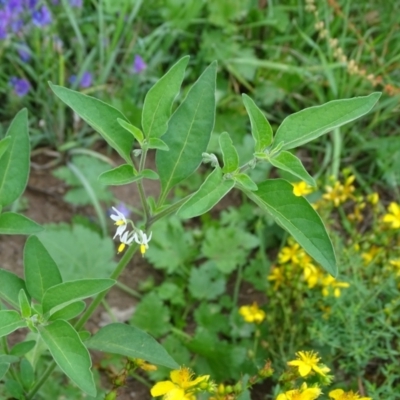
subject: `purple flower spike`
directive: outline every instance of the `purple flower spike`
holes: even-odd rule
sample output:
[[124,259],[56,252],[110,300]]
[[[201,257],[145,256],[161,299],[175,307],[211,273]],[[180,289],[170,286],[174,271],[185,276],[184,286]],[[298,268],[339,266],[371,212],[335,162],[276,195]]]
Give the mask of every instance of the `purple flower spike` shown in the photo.
[[14,77],[13,76],[10,80],[10,84],[13,86],[15,94],[20,97],[22,97],[26,95],[29,91],[31,86],[30,85],[29,81],[25,79],[21,79]]
[[[92,82],[92,75],[90,72],[86,71],[83,74],[79,83],[79,86],[82,88],[87,88],[91,86]],[[71,75],[69,79],[69,82],[70,84],[74,84],[77,78],[77,76],[75,75]]]
[[144,62],[143,58],[139,55],[135,55],[133,66],[133,72],[138,74],[145,70],[147,68],[147,64]]
[[47,25],[51,24],[52,20],[51,14],[49,9],[45,6],[43,6],[38,10],[34,11],[32,14],[32,20],[35,25],[39,27],[43,27]]
[[81,8],[82,6],[82,0],[71,0],[69,1],[71,6],[72,7]]

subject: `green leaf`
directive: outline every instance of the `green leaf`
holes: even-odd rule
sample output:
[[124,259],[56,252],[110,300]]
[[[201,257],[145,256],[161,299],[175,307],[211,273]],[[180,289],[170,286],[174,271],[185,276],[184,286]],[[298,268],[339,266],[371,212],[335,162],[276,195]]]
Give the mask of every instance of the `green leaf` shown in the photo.
[[250,119],[251,125],[252,135],[254,139],[255,143],[255,152],[262,152],[267,147],[271,144],[273,137],[273,132],[271,127],[263,112],[262,112],[251,98],[245,94],[242,94],[242,99]]
[[221,170],[225,173],[230,173],[236,171],[239,167],[239,157],[236,149],[233,144],[232,140],[228,132],[222,132],[219,138],[219,142],[223,158],[224,168]]
[[117,123],[117,119],[128,121],[126,117],[118,110],[102,101],[90,96],[59,86],[49,83],[52,90],[61,100],[75,111],[79,116],[100,133],[110,146],[115,149],[128,164],[133,164],[130,155],[133,145],[134,137]]
[[53,321],[58,319],[69,320],[73,318],[74,318],[82,313],[86,306],[86,303],[83,301],[79,301],[70,304],[60,310],[53,313],[48,319],[49,321]]
[[21,327],[25,327],[26,325],[25,321],[23,320],[18,312],[11,310],[0,310],[0,337],[1,337],[5,336]]
[[14,274],[10,272],[0,268],[0,297],[8,303],[16,308],[19,308],[19,300],[18,298],[20,290],[23,289],[26,291],[25,281]]
[[149,169],[145,169],[141,171],[140,174],[143,178],[153,180],[157,180],[159,179],[159,175],[154,171]]
[[62,281],[61,275],[56,264],[48,252],[39,239],[35,236],[30,236],[27,241],[24,248],[24,272],[27,289],[30,295],[39,302],[41,302],[44,294],[50,287],[60,284]]
[[133,125],[119,118],[117,120],[121,127],[122,127],[127,131],[133,135],[136,140],[140,143],[142,143],[144,139],[144,136],[141,130]]
[[68,281],[52,287],[47,290],[44,295],[42,304],[43,308],[43,313],[47,313],[56,306],[66,305],[69,303],[89,297],[90,297],[109,288],[115,284],[115,281],[111,279],[81,279],[83,280]]
[[256,191],[258,188],[257,184],[246,174],[244,173],[239,173],[234,176],[235,180],[236,181],[242,186],[246,189],[252,191]]
[[135,312],[132,317],[130,323],[136,327],[148,332],[156,337],[160,337],[168,333],[171,329],[169,308],[165,305],[156,293],[152,292],[143,297],[137,306]]
[[291,153],[286,151],[282,151],[277,155],[269,159],[269,162],[277,168],[281,169],[290,173],[294,175],[311,186],[316,186],[315,180],[312,178],[304,167],[300,159]]
[[102,328],[90,339],[86,343],[89,348],[98,350],[104,352],[123,355],[127,357],[140,358],[154,364],[161,365],[173,369],[179,368],[179,366],[159,343],[152,337],[145,332],[135,327],[119,323],[113,323]]
[[23,318],[29,318],[32,314],[32,310],[30,306],[29,301],[25,292],[24,289],[21,289],[19,293],[19,307],[21,311],[21,314]]
[[13,346],[9,354],[20,357],[24,355],[34,348],[36,341],[34,340],[27,340],[29,341],[20,342]]
[[312,257],[329,273],[334,276],[338,275],[335,256],[331,242],[321,219],[317,213],[307,200],[302,197],[295,196],[293,193],[293,186],[285,180],[278,179],[266,181],[258,185],[258,192],[247,192],[248,196],[271,215],[280,226],[287,230],[306,252]]
[[28,114],[26,109],[22,109],[15,117],[11,123],[6,134],[9,141],[7,148],[0,159],[0,205],[5,206],[12,203],[21,196],[25,189],[28,180],[30,164],[30,145],[28,131]]
[[46,230],[40,233],[38,237],[56,263],[64,281],[86,278],[108,278],[114,269],[116,264],[114,260],[115,252],[113,240],[109,237],[101,237],[100,234],[81,224],[75,224],[72,226],[63,223],[61,224],[47,225]]
[[104,172],[100,175],[98,179],[101,184],[106,185],[115,185],[113,186],[123,185],[142,179],[141,175],[139,175],[134,167],[128,164],[124,164],[112,169]]
[[1,140],[0,141],[0,159],[4,153],[5,153],[9,146],[11,142],[11,137],[6,137]]
[[7,212],[0,215],[0,234],[15,235],[13,234],[26,235],[35,234],[40,232],[44,229],[40,225],[28,218],[20,214],[12,212]]
[[15,363],[19,361],[19,357],[15,356],[16,355],[0,354],[0,363],[9,363],[7,364]]
[[148,141],[148,148],[151,149],[158,149],[164,151],[169,151],[169,148],[166,143],[162,140],[158,138],[150,138]]
[[33,385],[34,381],[34,371],[32,366],[28,360],[24,358],[23,358],[20,363],[20,375],[22,383],[25,389],[29,390]]
[[10,364],[8,363],[0,363],[0,380],[2,380],[7,372],[9,368]]
[[172,66],[170,70],[161,78],[157,82],[148,92],[145,98],[142,114],[142,125],[146,138],[155,138],[160,137],[166,132],[171,112],[172,103],[179,93],[188,61],[189,61],[189,56],[185,56]]
[[88,350],[82,342],[78,334],[75,330],[68,322],[62,320],[58,320],[47,325],[39,327],[39,332],[42,339],[48,348],[55,361],[63,372],[82,390],[90,396],[96,396],[96,390],[91,369],[91,359]]
[[223,293],[224,293],[225,289],[226,280],[224,276],[216,267],[215,263],[213,261],[209,261],[197,268],[193,267],[191,270],[189,280],[189,285],[188,287],[191,294],[195,299],[202,300],[214,300]]
[[179,216],[183,218],[190,218],[201,215],[208,211],[216,204],[231,190],[234,185],[233,179],[227,180],[224,179],[221,168],[216,167],[208,176],[197,192],[192,195],[189,200],[182,205],[178,212]]
[[203,73],[197,81],[188,92],[187,96],[174,113],[169,121],[167,131],[163,137],[163,139],[169,148],[169,152],[163,152],[157,151],[156,160],[157,169],[159,173],[162,187],[162,198],[166,196],[170,189],[175,185],[190,176],[198,167],[201,163],[202,159],[202,153],[206,151],[214,124],[215,114],[215,95],[216,73],[217,63],[213,62]]
[[276,148],[279,143],[283,142],[282,150],[286,150],[297,147],[310,141],[315,139],[323,134],[354,120],[364,115],[370,111],[376,103],[382,94],[377,92],[366,96],[331,101],[325,104],[308,108],[291,115],[284,119],[277,131],[273,143],[273,148]]

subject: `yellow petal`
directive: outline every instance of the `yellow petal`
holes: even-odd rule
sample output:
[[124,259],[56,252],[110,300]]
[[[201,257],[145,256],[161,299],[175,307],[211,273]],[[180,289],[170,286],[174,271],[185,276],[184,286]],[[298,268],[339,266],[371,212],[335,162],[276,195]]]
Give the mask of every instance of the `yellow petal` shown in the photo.
[[308,375],[311,371],[311,367],[309,365],[302,363],[303,364],[299,365],[299,372],[302,377],[304,377]]
[[176,387],[173,382],[169,381],[163,381],[155,384],[151,389],[151,395],[154,397],[160,396],[172,391],[172,390],[176,388]]
[[329,397],[333,398],[335,400],[339,400],[342,395],[343,395],[344,391],[341,389],[336,389],[334,390],[329,392]]

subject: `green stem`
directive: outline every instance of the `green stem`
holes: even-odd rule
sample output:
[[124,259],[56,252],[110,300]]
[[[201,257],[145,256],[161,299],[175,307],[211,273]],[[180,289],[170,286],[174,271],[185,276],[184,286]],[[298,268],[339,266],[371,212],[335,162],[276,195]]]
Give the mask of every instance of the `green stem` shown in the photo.
[[117,281],[115,285],[116,286],[133,297],[136,298],[141,298],[142,296],[141,294],[133,289],[122,283]]
[[340,163],[341,159],[342,143],[342,138],[341,133],[339,128],[335,128],[332,133],[333,147],[332,162],[331,175],[337,180],[339,175]]
[[[143,184],[143,179],[140,179],[137,183],[137,187],[138,189],[141,202],[145,215],[146,229],[148,225],[147,223],[151,217],[149,207],[147,202]],[[144,168],[147,154],[147,149],[143,149],[142,152],[140,159],[138,172],[140,173]]]

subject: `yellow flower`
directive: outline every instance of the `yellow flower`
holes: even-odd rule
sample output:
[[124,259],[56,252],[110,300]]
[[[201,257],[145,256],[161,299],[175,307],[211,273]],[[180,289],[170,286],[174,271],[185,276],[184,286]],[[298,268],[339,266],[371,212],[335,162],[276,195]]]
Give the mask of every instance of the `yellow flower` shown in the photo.
[[330,392],[329,393],[329,397],[335,400],[373,400],[369,397],[360,397],[359,394],[352,392],[354,391],[345,392],[341,389],[336,389]]
[[145,371],[155,371],[157,370],[157,366],[154,365],[149,363],[142,359],[136,358],[135,358],[132,360],[135,365]]
[[400,208],[399,204],[393,202],[389,205],[388,209],[388,213],[383,216],[383,222],[391,225],[391,228],[395,229],[399,229],[400,227]]
[[303,383],[300,389],[298,389],[290,390],[277,396],[276,400],[313,400],[317,398],[318,398],[321,393],[321,389],[317,387],[309,388],[308,388],[306,383]]
[[320,280],[322,275],[320,269],[310,262],[304,267],[303,272],[304,278],[307,283],[309,289],[310,288],[311,289],[315,287]]
[[278,261],[281,265],[288,262],[292,262],[294,264],[299,264],[300,260],[298,259],[303,256],[304,252],[298,243],[290,243],[290,246],[286,246],[282,248],[278,255]]
[[275,281],[274,288],[274,290],[276,290],[283,284],[285,280],[285,276],[284,272],[283,267],[274,266],[271,271],[270,274],[267,279],[270,281]]
[[322,292],[323,296],[327,297],[330,293],[331,289],[333,289],[333,293],[336,298],[340,297],[341,293],[341,288],[347,288],[351,285],[350,284],[346,282],[342,282],[338,281],[333,277],[331,275],[327,275],[326,277],[322,279],[322,283],[321,281],[323,287]]
[[252,305],[248,306],[243,306],[239,308],[239,312],[242,316],[246,322],[259,324],[265,319],[266,315],[264,311],[259,308],[256,302],[255,301]]
[[312,193],[313,189],[307,183],[303,181],[299,181],[301,182],[293,183],[292,182],[293,188],[293,193],[297,196],[304,196],[309,194]]
[[364,263],[364,265],[368,265],[369,264],[375,259],[378,254],[380,249],[376,245],[372,245],[368,251],[361,254],[361,258],[363,259]]
[[325,186],[326,193],[322,197],[326,200],[331,201],[334,205],[336,207],[345,202],[350,198],[354,198],[352,194],[356,188],[352,184],[355,179],[355,175],[350,175],[345,181],[343,185],[338,181],[335,182],[333,186]]
[[318,364],[321,357],[318,357],[318,353],[311,351],[300,351],[296,353],[298,359],[286,363],[290,366],[298,367],[298,371],[302,378],[308,375],[313,371],[323,376],[331,370],[322,364]]
[[202,382],[208,382],[209,375],[200,376],[196,379],[192,379],[194,375],[191,370],[183,366],[181,369],[171,371],[170,376],[171,380],[156,383],[151,389],[151,395],[154,397],[163,396],[163,400],[196,400],[195,396],[193,394]]
[[400,276],[400,258],[398,259],[390,260],[389,263],[394,267],[395,267],[396,276]]
[[379,201],[379,194],[377,192],[373,192],[375,193],[370,194],[367,196],[367,200],[373,205],[377,205]]

